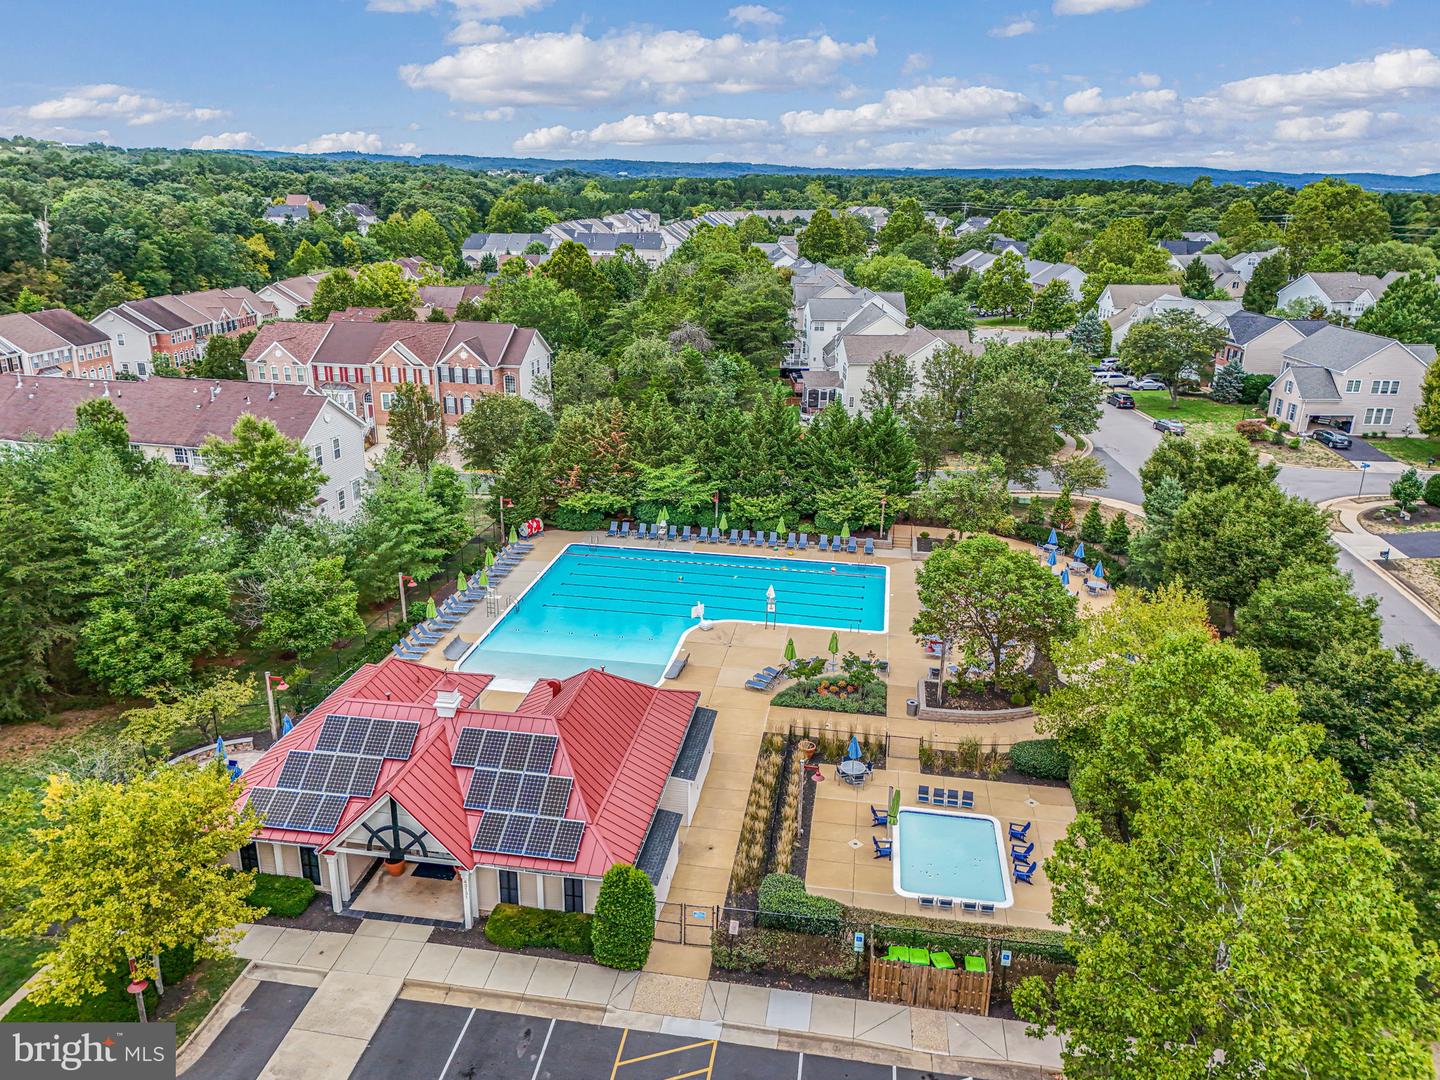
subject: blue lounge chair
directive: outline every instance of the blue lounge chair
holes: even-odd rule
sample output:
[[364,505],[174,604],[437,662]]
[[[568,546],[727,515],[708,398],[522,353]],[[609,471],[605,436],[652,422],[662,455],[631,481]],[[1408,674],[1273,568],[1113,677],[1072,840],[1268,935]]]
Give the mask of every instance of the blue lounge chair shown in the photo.
[[757,676],[764,676],[772,680],[781,677],[784,673],[784,669],[773,666],[768,666],[761,671]]
[[875,851],[874,858],[878,859],[881,858],[890,859],[892,856],[892,841],[888,840],[882,841],[877,838],[872,836],[872,842]]
[[705,543],[710,541],[710,532],[709,527],[700,526],[698,530],[698,543]]
[[983,915],[994,915],[996,910],[995,903],[983,903],[979,905],[979,913]]
[[846,548],[847,553],[852,554],[857,554],[857,539],[851,536],[848,541]]
[[1026,821],[1022,826],[1014,822],[1009,822],[1009,838],[1013,841],[1025,841],[1031,825],[1031,821]]
[[935,897],[922,896],[917,899],[919,899],[919,905],[923,908],[933,908],[935,905]]
[[688,542],[691,540],[692,532],[692,527],[689,525],[684,526],[680,536],[681,542]]
[[961,808],[974,808],[974,793],[969,790],[962,791],[960,804]]
[[631,534],[631,522],[627,520],[623,524],[619,534],[620,538],[628,539]]
[[809,542],[808,534],[803,532],[799,534],[798,543],[798,550],[803,551],[808,550]]
[[403,642],[397,641],[392,647],[393,652],[405,659],[417,660],[424,656],[423,651],[412,648],[407,648]]
[[941,910],[953,910],[954,904],[953,899],[943,898],[938,899],[938,905]]
[[731,545],[737,544],[739,540],[739,534],[737,529],[730,529],[727,543]]
[[748,546],[751,541],[751,531],[747,528],[742,531],[739,542],[741,546]]
[[978,911],[978,903],[974,901],[961,901],[961,910],[965,912],[969,912],[973,913]]
[[954,789],[948,789],[945,794],[944,801],[945,805],[951,807],[959,807],[959,793]]
[[1014,881],[1022,883],[1033,884],[1032,878],[1034,873],[1037,868],[1037,864],[1030,863],[1022,865],[1017,863],[1013,869]]
[[1011,851],[1012,860],[1019,862],[1028,862],[1030,855],[1034,852],[1035,844],[1032,840],[1023,849],[1017,844],[1012,844]]
[[793,550],[796,548],[797,542],[796,534],[792,532],[788,534],[786,545],[787,550]]
[[829,551],[829,534],[820,534],[818,542],[818,546],[821,551]]
[[865,542],[864,553],[867,556],[873,556],[875,551],[873,539],[867,538]]
[[762,691],[767,691],[773,688],[774,683],[774,679],[767,679],[753,678],[745,683],[745,688]]
[[668,525],[667,527],[666,538],[670,541],[676,540],[677,536],[677,526],[673,525]]
[[617,520],[611,520],[607,532],[607,537],[616,537],[619,532],[619,524]]
[[779,537],[777,532],[773,531],[769,532],[768,546],[773,548],[779,546]]
[[645,523],[637,523],[637,535],[638,539],[643,540],[649,539],[649,525]]
[[872,827],[880,827],[888,825],[888,811],[885,812],[879,811],[871,804],[870,808],[872,815]]
[[928,785],[919,785],[917,792],[917,802],[923,804],[930,804],[930,795]]

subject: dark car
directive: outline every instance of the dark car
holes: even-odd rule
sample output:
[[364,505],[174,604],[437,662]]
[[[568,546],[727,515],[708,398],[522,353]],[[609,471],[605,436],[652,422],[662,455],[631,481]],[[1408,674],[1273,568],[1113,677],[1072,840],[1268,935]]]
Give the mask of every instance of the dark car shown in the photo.
[[1342,432],[1329,429],[1319,429],[1313,433],[1312,438],[1323,445],[1338,450],[1351,448],[1353,444],[1352,439]]
[[1160,431],[1165,434],[1180,436],[1185,435],[1185,425],[1181,421],[1173,419],[1162,418],[1154,421],[1153,428]]
[[1114,391],[1107,395],[1106,400],[1107,403],[1119,409],[1135,409],[1135,402],[1133,396],[1129,393],[1121,391]]

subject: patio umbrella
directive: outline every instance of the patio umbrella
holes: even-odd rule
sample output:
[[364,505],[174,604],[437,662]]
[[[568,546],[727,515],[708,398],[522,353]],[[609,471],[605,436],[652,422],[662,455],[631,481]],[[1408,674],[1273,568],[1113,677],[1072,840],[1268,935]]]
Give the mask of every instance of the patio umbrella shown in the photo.
[[797,659],[797,652],[793,637],[788,639],[784,652],[784,658],[787,662],[792,663]]
[[482,570],[479,579],[479,584],[481,588],[488,589],[489,585],[489,580],[488,571]]
[[468,582],[463,572],[461,572],[457,578],[457,593],[464,593],[469,587]]
[[294,725],[293,721],[290,715],[287,713],[282,717],[281,732],[282,735],[288,734],[293,729]]
[[1070,583],[1070,573],[1068,569],[1062,569],[1060,576],[1060,579],[1063,585],[1068,586]]
[[1098,579],[1104,579],[1104,575],[1103,562],[1097,562],[1097,563],[1094,569],[1094,576]]
[[859,760],[862,756],[862,751],[860,745],[856,736],[852,734],[846,752],[846,760]]
[[776,532],[782,536],[786,533],[786,528],[784,519],[782,516],[777,523]]
[[434,619],[437,615],[437,610],[433,595],[427,599],[426,608],[426,619]]
[[1047,565],[1054,567],[1057,561],[1055,550],[1051,550],[1048,554],[1047,559]]
[[1050,546],[1056,546],[1058,542],[1056,530],[1051,528],[1046,544]]
[[1073,557],[1077,560],[1083,561],[1085,555],[1084,544],[1082,540],[1075,549]]
[[850,531],[848,523],[846,522],[842,525],[841,538],[847,540],[850,538]]
[[658,524],[663,525],[668,524],[668,508],[661,507],[656,520]]
[[832,631],[831,637],[828,650],[831,654],[832,658],[838,653],[839,649],[838,632]]
[[493,549],[487,547],[485,553],[484,564],[486,568],[492,567],[496,561]]
[[727,513],[722,512],[719,519],[718,527],[721,532],[728,532],[728,518]]
[[518,542],[518,534],[516,529],[513,525],[509,532],[508,543],[512,545]]
[[900,810],[900,789],[892,787],[889,801],[887,823],[887,830],[893,837],[893,832]]

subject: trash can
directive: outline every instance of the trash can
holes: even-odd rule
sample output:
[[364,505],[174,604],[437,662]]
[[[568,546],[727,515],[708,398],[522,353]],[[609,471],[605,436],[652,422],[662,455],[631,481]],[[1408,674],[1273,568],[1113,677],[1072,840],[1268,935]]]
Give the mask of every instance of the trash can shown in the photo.
[[915,699],[907,699],[906,708],[906,712],[907,716],[914,717],[918,716],[918,701]]

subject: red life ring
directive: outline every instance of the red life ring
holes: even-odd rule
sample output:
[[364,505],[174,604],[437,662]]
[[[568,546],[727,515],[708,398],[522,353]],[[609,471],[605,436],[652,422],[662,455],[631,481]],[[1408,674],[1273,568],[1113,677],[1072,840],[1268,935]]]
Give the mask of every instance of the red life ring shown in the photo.
[[532,537],[540,534],[543,530],[543,524],[540,518],[533,518],[526,521],[521,527],[520,531],[523,536],[528,537]]

